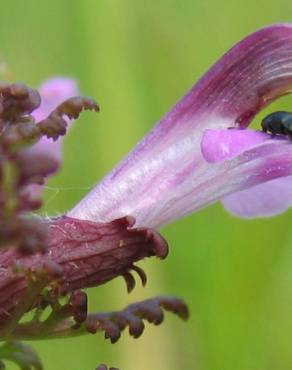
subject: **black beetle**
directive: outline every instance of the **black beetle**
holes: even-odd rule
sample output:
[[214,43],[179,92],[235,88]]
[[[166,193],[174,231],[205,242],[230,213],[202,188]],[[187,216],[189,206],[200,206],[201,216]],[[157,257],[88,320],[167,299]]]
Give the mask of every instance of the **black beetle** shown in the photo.
[[279,134],[292,136],[292,114],[291,112],[281,111],[277,111],[270,114],[263,119],[261,123],[262,129],[265,132],[269,132],[273,134]]

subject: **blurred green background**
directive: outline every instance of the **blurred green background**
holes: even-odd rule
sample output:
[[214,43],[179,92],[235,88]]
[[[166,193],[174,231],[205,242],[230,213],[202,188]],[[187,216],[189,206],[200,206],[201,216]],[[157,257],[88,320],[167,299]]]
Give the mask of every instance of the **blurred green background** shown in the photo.
[[[11,0],[1,1],[0,24],[0,57],[5,60],[14,79],[36,86],[43,80],[55,75],[64,75],[76,78],[83,93],[97,99],[101,107],[101,114],[85,113],[67,137],[65,148],[65,165],[61,173],[48,183],[44,214],[59,214],[73,206],[99,179],[107,173],[199,77],[231,46],[249,33],[267,24],[284,21],[292,21],[292,0],[264,1],[247,0],[243,2],[206,0],[160,0],[146,2],[139,0],[49,0]],[[187,369],[210,370],[281,370],[292,369],[292,237],[291,226],[292,212],[270,219],[250,221],[239,220],[229,215],[217,204],[163,229],[162,233],[170,243],[170,255],[164,262],[147,260],[139,264],[148,272],[149,284],[145,289],[138,288],[128,297],[122,278],[90,291],[91,310],[118,309],[133,301],[161,294],[181,295],[189,304],[192,316],[187,324],[169,315],[161,327],[147,326],[145,333],[139,340],[132,340],[126,332],[118,344],[112,346],[99,335],[67,340],[35,343],[47,370],[91,370],[101,361],[126,370],[168,370]],[[268,109],[289,108],[292,104],[292,98],[287,97]]]

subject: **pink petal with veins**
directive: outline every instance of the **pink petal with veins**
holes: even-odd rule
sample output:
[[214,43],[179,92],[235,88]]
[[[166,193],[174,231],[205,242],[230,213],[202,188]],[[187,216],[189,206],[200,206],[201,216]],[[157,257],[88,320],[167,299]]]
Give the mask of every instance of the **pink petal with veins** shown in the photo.
[[[262,29],[252,34],[236,45],[220,59],[192,89],[174,107],[119,165],[78,204],[68,214],[69,216],[94,221],[109,221],[125,215],[131,215],[135,217],[139,226],[145,225],[154,227],[168,223],[209,204],[228,194],[250,187],[277,177],[290,175],[290,166],[288,162],[291,158],[292,146],[284,140],[261,140],[269,137],[259,133],[254,133],[254,147],[248,150],[248,155],[241,154],[233,159],[213,164],[207,162],[201,152],[202,135],[208,129],[246,128],[255,115],[270,102],[292,90],[292,26],[287,24],[279,24]],[[229,147],[237,155],[241,144],[237,142],[234,148]]]

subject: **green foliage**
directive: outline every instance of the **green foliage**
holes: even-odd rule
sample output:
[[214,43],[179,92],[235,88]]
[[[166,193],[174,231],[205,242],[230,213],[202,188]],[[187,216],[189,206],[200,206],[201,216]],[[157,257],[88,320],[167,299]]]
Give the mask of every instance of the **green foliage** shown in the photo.
[[[1,360],[9,361],[10,361],[18,365],[21,370],[43,370],[42,364],[36,352],[29,346],[17,341],[10,342],[5,342],[0,348],[0,356]],[[1,369],[6,369],[5,364],[1,361]]]

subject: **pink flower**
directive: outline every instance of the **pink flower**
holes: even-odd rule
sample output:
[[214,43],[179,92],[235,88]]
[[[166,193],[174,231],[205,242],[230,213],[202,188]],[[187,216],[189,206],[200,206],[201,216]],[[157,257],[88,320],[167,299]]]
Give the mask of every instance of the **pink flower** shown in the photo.
[[[24,311],[18,309],[27,291],[33,299],[38,298],[43,286],[31,295],[27,273],[36,275],[40,268],[47,271],[45,285],[57,280],[59,294],[73,293],[80,289],[105,283],[117,276],[124,276],[129,292],[135,284],[131,271],[136,271],[145,285],[145,273],[134,264],[142,258],[155,255],[163,259],[167,254],[167,242],[153,228],[166,224],[221,199],[226,208],[243,217],[268,216],[281,212],[290,206],[292,201],[292,191],[290,187],[292,172],[292,146],[290,138],[283,136],[274,137],[261,131],[252,131],[246,128],[260,110],[279,97],[292,91],[292,25],[280,24],[259,30],[236,45],[219,60],[117,167],[71,210],[65,216],[41,221],[48,229],[48,253],[25,256],[18,250],[12,248],[0,251],[0,325],[13,316],[14,325],[23,313],[37,303],[24,301]],[[43,179],[55,171],[61,160],[60,142],[51,140],[65,133],[68,121],[63,116],[75,119],[83,108],[98,109],[90,100],[75,100],[61,105],[54,114],[43,120],[44,116],[59,103],[59,97],[64,99],[76,93],[76,85],[70,80],[56,79],[44,85],[41,91],[43,95],[43,105],[34,113],[40,123],[32,128],[35,135],[45,132],[48,139],[42,139],[30,149],[26,149],[17,158],[25,178],[18,187],[35,185],[34,172]],[[30,89],[25,108],[17,106],[16,113],[29,113],[38,106],[38,95]],[[27,236],[32,230],[32,225],[19,219],[19,228],[12,227],[10,236]],[[18,335],[24,331],[24,338],[33,337],[35,326],[16,328],[10,323],[7,328]],[[66,322],[66,326],[55,328],[48,335],[57,335],[75,329]],[[14,101],[15,87],[4,88],[8,91],[8,102]],[[10,146],[14,135],[7,135],[6,140]],[[27,121],[27,117],[20,116],[20,124]],[[26,122],[22,127],[27,135]],[[17,138],[23,134],[20,129]]]
[[128,215],[136,218],[136,226],[156,227],[166,224],[218,200],[222,200],[226,208],[243,217],[269,216],[285,210],[291,204],[292,196],[290,176],[292,172],[292,146],[290,140],[286,137],[275,138],[268,134],[246,130],[248,125],[259,111],[277,98],[292,91],[292,25],[280,24],[267,27],[252,34],[236,45],[217,62],[170,111],[121,163],[66,215],[70,217],[86,220],[106,222]]

